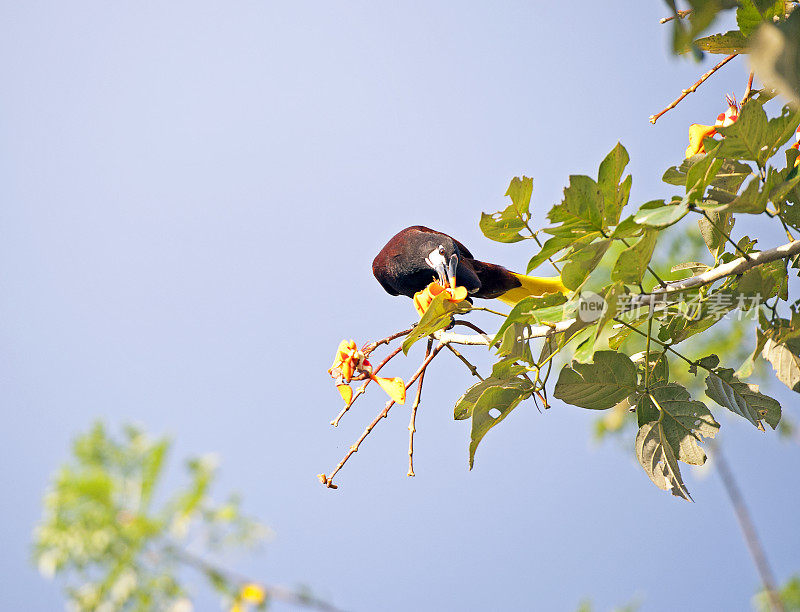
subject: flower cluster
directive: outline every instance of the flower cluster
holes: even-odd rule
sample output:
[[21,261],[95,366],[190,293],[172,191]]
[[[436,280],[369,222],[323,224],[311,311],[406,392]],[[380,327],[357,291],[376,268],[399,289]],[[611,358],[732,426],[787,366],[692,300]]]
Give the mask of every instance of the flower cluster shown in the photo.
[[453,288],[441,284],[437,281],[433,281],[424,289],[415,293],[413,300],[415,308],[421,318],[424,315],[435,297],[441,293],[445,293],[447,301],[454,303],[461,302],[467,298],[467,288],[457,286]]
[[691,124],[689,128],[689,146],[687,147],[685,157],[688,158],[698,154],[705,154],[704,139],[716,135],[717,133],[716,129],[720,127],[727,127],[733,124],[738,118],[740,109],[735,99],[728,96],[726,99],[728,103],[728,109],[723,113],[719,114],[714,125]]
[[373,374],[373,369],[363,352],[358,349],[354,340],[343,340],[338,347],[333,364],[328,372],[336,382],[337,388],[346,405],[349,405],[353,397],[353,393],[349,384],[356,373],[363,373],[367,377],[378,384],[397,404],[405,404],[405,384],[401,378],[388,378],[378,377]]

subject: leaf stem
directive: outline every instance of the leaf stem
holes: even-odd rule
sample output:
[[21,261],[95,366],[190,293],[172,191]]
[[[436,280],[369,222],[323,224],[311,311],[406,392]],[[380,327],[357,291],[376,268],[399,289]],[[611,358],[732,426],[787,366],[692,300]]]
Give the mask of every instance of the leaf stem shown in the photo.
[[507,314],[484,307],[479,307],[473,306],[469,309],[472,311],[485,311],[502,317],[507,318],[508,314]]

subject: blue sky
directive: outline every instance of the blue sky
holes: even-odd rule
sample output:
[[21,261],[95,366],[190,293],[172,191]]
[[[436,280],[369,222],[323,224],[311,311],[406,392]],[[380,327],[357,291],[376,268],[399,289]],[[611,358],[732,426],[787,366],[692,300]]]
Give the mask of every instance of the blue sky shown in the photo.
[[[742,93],[748,70],[738,58],[654,126],[646,121],[710,66],[671,58],[663,3],[504,3],[128,2],[5,1],[0,3],[0,160],[0,284],[0,386],[6,420],[0,439],[1,608],[51,611],[63,605],[58,585],[41,579],[29,562],[30,535],[50,473],[68,456],[70,440],[99,417],[115,425],[132,422],[175,439],[174,459],[213,450],[223,457],[218,492],[241,491],[245,509],[272,526],[277,536],[263,554],[235,559],[237,568],[266,582],[307,585],[347,610],[572,610],[587,596],[602,610],[639,596],[645,610],[746,609],[759,583],[719,481],[712,472],[684,470],[696,504],[682,503],[652,486],[626,445],[592,443],[593,413],[558,403],[544,415],[525,403],[482,442],[473,472],[467,472],[468,423],[452,421],[452,404],[471,381],[459,364],[443,355],[429,376],[417,424],[416,479],[406,478],[407,407],[394,410],[341,473],[337,492],[320,487],[315,474],[330,470],[382,405],[368,395],[335,430],[329,424],[340,403],[326,371],[341,337],[371,340],[414,320],[410,301],[390,298],[373,279],[369,263],[386,240],[404,226],[423,223],[455,235],[481,258],[524,270],[529,246],[491,244],[477,229],[480,212],[502,209],[509,179],[523,173],[534,178],[534,221],[540,226],[571,174],[590,174],[619,139],[632,155],[633,204],[672,193],[660,180],[663,169],[681,160],[690,122],[712,123],[729,92]],[[716,411],[724,444],[780,580],[800,569],[798,446]],[[773,385],[788,414],[798,415],[793,394]],[[415,369],[420,349],[392,372],[405,377]],[[202,591],[197,609],[213,609],[217,600]],[[763,236],[765,246],[781,239],[774,232]]]

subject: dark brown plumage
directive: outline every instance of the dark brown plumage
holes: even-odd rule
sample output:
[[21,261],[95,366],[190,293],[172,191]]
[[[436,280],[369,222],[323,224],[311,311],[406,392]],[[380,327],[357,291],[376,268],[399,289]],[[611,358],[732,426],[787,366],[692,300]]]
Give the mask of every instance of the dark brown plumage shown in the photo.
[[543,279],[516,274],[498,265],[477,260],[463,244],[444,233],[422,226],[410,226],[391,238],[375,258],[372,265],[373,274],[385,290],[392,295],[403,295],[411,297],[438,277],[442,283],[454,280],[456,285],[465,287],[471,297],[488,299],[497,298],[509,303],[515,303],[527,295],[537,295],[564,290],[559,278]]

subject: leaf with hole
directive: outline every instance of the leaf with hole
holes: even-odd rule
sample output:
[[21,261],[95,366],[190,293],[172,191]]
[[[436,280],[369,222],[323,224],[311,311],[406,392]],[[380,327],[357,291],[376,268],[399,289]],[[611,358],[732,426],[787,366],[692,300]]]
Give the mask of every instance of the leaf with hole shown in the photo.
[[714,438],[720,427],[707,407],[700,401],[692,400],[688,390],[676,383],[667,383],[654,386],[651,390],[652,398],[645,394],[641,395],[637,402],[637,416],[640,426],[659,419],[659,406],[662,414],[661,420],[664,433],[678,460],[693,465],[703,465],[707,456],[699,444],[705,438]]
[[694,42],[700,50],[714,54],[723,54],[728,55],[748,52],[748,40],[738,29],[724,33],[720,33],[698,39]]
[[597,183],[603,196],[605,212],[605,220],[607,225],[614,225],[618,223],[622,210],[627,203],[631,187],[632,179],[630,175],[623,181],[621,180],[625,168],[630,160],[626,149],[618,142],[617,144],[601,163],[598,173]]
[[486,386],[475,402],[472,408],[472,418],[471,439],[469,447],[469,466],[472,470],[476,450],[482,439],[489,430],[506,418],[517,405],[532,394],[533,386],[529,381],[517,378]]
[[479,225],[485,236],[497,242],[510,243],[518,242],[525,239],[519,232],[525,228],[530,217],[529,208],[532,191],[532,178],[522,176],[522,178],[516,177],[512,180],[506,194],[512,201],[510,205],[502,211],[491,214],[482,213]]
[[762,419],[775,429],[781,417],[781,409],[778,401],[759,392],[757,385],[749,385],[738,380],[734,375],[732,369],[722,368],[708,374],[706,381],[706,395],[720,405],[745,418],[758,428],[763,431]]
[[573,238],[592,231],[600,231],[606,229],[604,198],[597,183],[589,177],[581,175],[571,175],[568,187],[564,189],[564,200],[552,208],[548,214],[548,220],[561,225],[544,229],[548,234]]
[[790,389],[796,392],[800,392],[800,339],[794,338],[784,342],[776,341],[770,337],[765,337],[761,355],[771,364],[778,379]]
[[636,436],[635,447],[637,458],[651,481],[662,490],[669,490],[674,495],[689,501],[693,501],[683,481],[674,451],[670,444],[661,421],[652,421],[641,426]]

